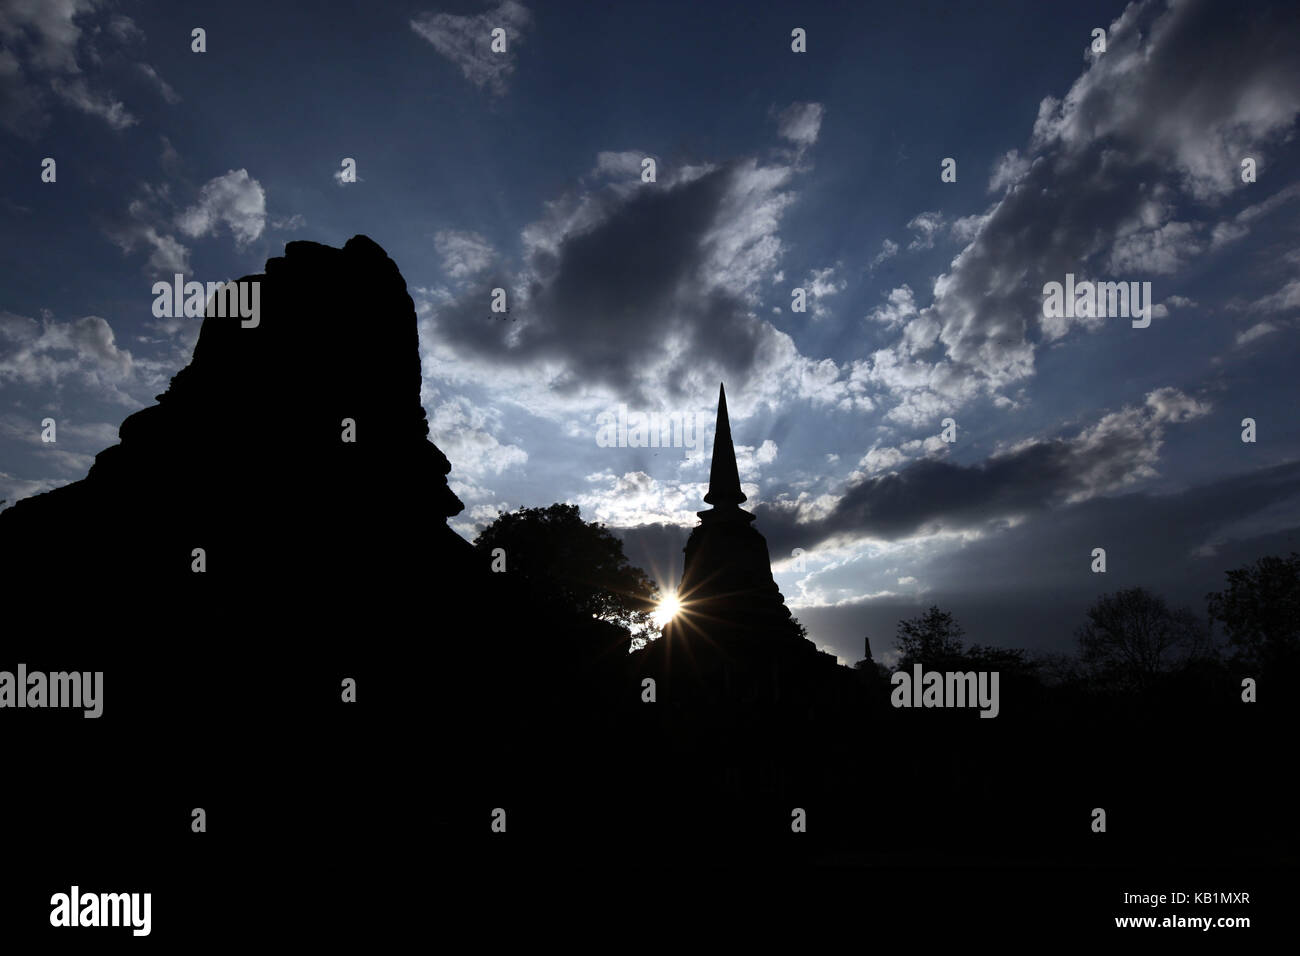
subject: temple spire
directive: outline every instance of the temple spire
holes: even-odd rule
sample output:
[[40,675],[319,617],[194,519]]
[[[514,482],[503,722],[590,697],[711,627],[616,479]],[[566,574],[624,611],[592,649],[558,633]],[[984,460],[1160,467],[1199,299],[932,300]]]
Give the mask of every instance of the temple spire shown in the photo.
[[713,512],[701,512],[701,517],[707,514],[713,519],[725,513],[744,516],[752,521],[752,517],[737,507],[747,499],[741,488],[728,414],[724,387],[721,383],[708,491],[704,498],[705,502],[714,506]]

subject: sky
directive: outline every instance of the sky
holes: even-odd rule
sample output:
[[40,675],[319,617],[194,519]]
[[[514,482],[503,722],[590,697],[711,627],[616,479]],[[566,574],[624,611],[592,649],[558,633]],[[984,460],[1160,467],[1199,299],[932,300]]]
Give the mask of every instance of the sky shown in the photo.
[[[400,266],[419,315],[424,406],[465,510],[451,525],[469,539],[501,511],[568,501],[623,536],[629,556],[671,587],[705,490],[718,385],[725,381],[742,482],[786,600],[819,646],[854,662],[869,635],[876,659],[889,662],[896,622],[934,604],[953,612],[974,643],[1068,651],[1088,605],[1100,594],[1141,584],[1199,612],[1228,569],[1300,546],[1300,434],[1296,422],[1300,305],[1299,9],[1288,3],[542,3],[148,3],[102,0],[0,0],[0,496],[9,502],[80,479],[129,413],[150,404],[191,356],[198,320],[154,317],[152,283],[175,275],[210,282],[253,273],[298,238],[340,246],[356,233],[371,236]],[[1043,286],[1067,278],[1150,288],[1151,319],[1047,314]],[[697,447],[620,447],[601,438],[619,408],[706,425]],[[41,442],[43,418],[57,420],[57,442]],[[509,313],[492,312],[493,289],[503,289]]]

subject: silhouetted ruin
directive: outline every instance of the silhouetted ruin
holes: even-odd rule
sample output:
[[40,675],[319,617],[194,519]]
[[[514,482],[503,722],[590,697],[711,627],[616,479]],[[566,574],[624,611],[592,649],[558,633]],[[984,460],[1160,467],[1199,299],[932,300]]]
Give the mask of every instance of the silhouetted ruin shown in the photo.
[[[889,678],[875,663],[845,668],[803,636],[774,581],[766,542],[745,510],[724,392],[721,388],[707,504],[685,547],[680,614],[639,652],[624,628],[534,597],[446,525],[463,507],[447,483],[453,465],[427,437],[414,306],[397,267],[373,241],[358,235],[341,249],[295,241],[260,274],[262,311],[257,327],[209,314],[191,360],[155,404],[130,416],[84,480],[20,502],[0,513],[0,574],[32,614],[58,604],[58,638],[25,653],[29,667],[106,669],[113,718],[137,730],[176,712],[189,715],[168,756],[170,794],[123,795],[110,808],[123,827],[99,832],[97,852],[126,853],[127,834],[162,834],[158,803],[198,789],[229,820],[263,815],[265,794],[290,793],[295,823],[284,839],[302,861],[323,861],[341,843],[361,862],[403,843],[413,793],[433,819],[442,858],[468,868],[567,856],[621,862],[632,839],[671,860],[716,864],[800,859],[863,864],[883,859],[1110,862],[1187,847],[1184,835],[1206,806],[1235,817],[1225,837],[1207,831],[1193,851],[1203,857],[1253,859],[1294,850],[1294,835],[1271,833],[1251,821],[1282,819],[1280,765],[1263,726],[1278,697],[1242,709],[1235,680],[1217,663],[1164,679],[1147,698],[1106,697],[1077,682],[1048,687],[1030,669],[1008,668],[996,721],[967,710],[893,708]],[[75,785],[48,761],[56,738],[18,735],[13,758],[41,769],[53,792],[29,832],[46,833],[77,812]],[[1205,752],[1244,762],[1258,785],[1247,800],[1229,778],[1204,775]],[[1091,840],[1086,818],[1094,804],[1119,808],[1109,840]],[[328,707],[346,678],[356,679],[364,708]],[[510,814],[510,841],[493,841],[487,821],[496,808]],[[210,851],[233,860],[256,849],[231,838]],[[90,772],[114,775],[110,755],[89,756]],[[1124,802],[1133,791],[1150,795],[1141,807]],[[807,833],[791,827],[799,811],[808,817]]]

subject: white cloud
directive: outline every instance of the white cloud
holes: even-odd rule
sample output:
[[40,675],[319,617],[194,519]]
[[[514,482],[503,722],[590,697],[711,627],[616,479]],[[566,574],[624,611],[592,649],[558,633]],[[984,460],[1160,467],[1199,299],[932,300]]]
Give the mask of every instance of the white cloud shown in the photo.
[[[464,16],[429,12],[419,14],[409,22],[412,29],[432,45],[437,52],[459,67],[466,78],[480,88],[485,88],[495,95],[504,95],[509,77],[515,70],[515,52],[523,40],[524,31],[531,21],[531,15],[527,8],[514,0],[507,0],[494,10]],[[500,27],[506,31],[506,53],[496,53],[491,51],[492,31]]]
[[452,279],[463,279],[482,271],[490,264],[495,256],[495,252],[490,243],[478,233],[452,230],[441,230],[435,236],[435,247],[442,260],[443,271]]
[[1249,310],[1271,313],[1278,313],[1300,308],[1300,279],[1292,279],[1277,291],[1257,299],[1247,306]]
[[1235,346],[1240,347],[1278,330],[1278,326],[1274,323],[1269,321],[1262,321],[1254,325],[1237,335],[1235,341]]
[[160,233],[155,226],[139,222],[132,222],[110,229],[108,233],[111,240],[125,253],[131,253],[138,246],[143,245],[152,248],[147,267],[153,272],[163,274],[190,273],[189,249],[172,236]]
[[[759,447],[740,445],[734,445],[738,470],[743,481],[757,482],[761,474],[763,466],[769,465],[776,461],[779,449],[775,442],[766,438]],[[705,462],[711,453],[712,441],[710,436],[708,450],[704,455],[695,456],[702,469]]]
[[881,250],[873,259],[870,264],[869,268],[872,272],[878,265],[894,256],[898,253],[900,247],[897,243],[886,237],[882,242]]
[[[1109,31],[1107,54],[1094,60],[1064,98],[1043,100],[1028,151],[1004,155],[995,167],[993,181],[1005,192],[979,220],[967,220],[953,233],[971,240],[934,284],[932,302],[907,323],[897,344],[856,365],[851,379],[886,390],[895,406],[885,420],[913,424],[982,395],[993,396],[1034,374],[1036,347],[1062,338],[1070,328],[1044,318],[1040,296],[1032,293],[1050,278],[1113,270],[1138,273],[1124,278],[1174,274],[1227,236],[1223,229],[1216,237],[1205,223],[1171,220],[1187,199],[1215,202],[1240,186],[1238,160],[1283,137],[1300,108],[1300,62],[1286,46],[1260,42],[1268,31],[1262,21],[1228,15],[1211,3],[1164,4],[1143,0],[1130,4]],[[910,247],[926,249],[937,241],[942,215],[925,212],[910,224],[918,234]],[[1219,64],[1214,84],[1186,84],[1186,63],[1211,57]],[[1249,214],[1255,218],[1291,198],[1289,187]],[[943,358],[931,364],[913,360],[931,344],[944,350]],[[1236,234],[1244,224],[1240,217],[1228,221]],[[1083,322],[1094,332],[1105,324]]]
[[296,213],[285,218],[271,219],[269,223],[271,228],[280,231],[294,231],[303,228],[306,224],[305,218],[302,214]]
[[713,226],[701,239],[705,255],[701,270],[711,278],[711,284],[720,289],[757,302],[757,288],[763,275],[774,271],[784,247],[777,233],[780,219],[786,208],[795,200],[792,193],[781,191],[788,183],[793,171],[788,167],[766,167],[747,159],[737,165],[731,187],[725,193]]
[[795,102],[778,114],[778,134],[800,147],[807,147],[816,143],[825,111],[823,104],[812,102]]
[[138,363],[131,352],[118,346],[113,330],[106,320],[95,315],[64,322],[47,316],[39,320],[6,312],[0,312],[0,386],[16,384],[31,387],[58,389],[71,385],[87,388],[99,399],[136,407],[142,402],[129,391],[157,386],[157,379]]
[[57,488],[70,483],[71,479],[54,479],[50,478],[36,479],[22,479],[6,472],[0,472],[0,503],[0,510],[10,507],[19,500]]
[[1134,273],[1152,275],[1167,275],[1177,273],[1194,257],[1204,251],[1204,246],[1196,236],[1197,228],[1192,223],[1171,221],[1157,228],[1132,233],[1117,240],[1111,250],[1109,268],[1116,274]]
[[912,289],[905,284],[894,289],[889,293],[885,304],[876,308],[867,316],[868,320],[884,324],[886,328],[896,328],[917,314],[917,310]]
[[589,174],[593,177],[604,178],[616,178],[639,184],[642,171],[642,163],[645,158],[651,157],[651,153],[635,150],[626,151],[602,151],[598,152],[596,165]]
[[455,465],[455,477],[462,482],[473,476],[499,475],[507,470],[521,466],[528,461],[528,453],[514,444],[503,444],[493,433],[499,426],[499,413],[475,406],[463,397],[456,397],[438,404],[430,416],[430,437]]
[[176,225],[185,235],[195,238],[215,234],[223,224],[229,228],[238,246],[243,246],[261,236],[266,223],[266,196],[261,184],[241,168],[213,178],[200,189],[198,202],[177,216]]
[[858,464],[858,473],[865,477],[873,475],[879,472],[892,469],[907,460],[906,456],[896,447],[873,447],[862,458]]
[[1023,178],[1030,168],[1031,163],[1028,158],[1022,158],[1018,150],[1012,149],[999,158],[994,165],[988,186],[988,192],[998,192],[1015,185]]
[[847,286],[847,279],[835,279],[835,273],[840,263],[820,269],[813,269],[804,281],[802,286],[808,293],[811,298],[811,314],[814,319],[823,319],[831,313],[825,300],[843,291]]
[[909,244],[908,249],[913,251],[933,248],[936,236],[941,232],[945,223],[943,215],[937,211],[930,211],[920,213],[907,223],[907,228],[916,233],[916,237]]
[[950,447],[938,434],[921,439],[916,439],[905,442],[900,446],[900,450],[908,455],[919,455],[929,458],[947,454]]
[[135,125],[138,121],[129,111],[121,101],[115,99],[110,95],[92,90],[84,79],[76,78],[69,80],[56,77],[51,80],[51,87],[60,97],[83,112],[101,118],[113,129],[120,130]]
[[573,497],[572,501],[580,507],[586,521],[596,520],[614,527],[627,528],[659,523],[692,528],[698,521],[696,511],[703,508],[702,497],[706,488],[698,482],[664,481],[654,478],[642,471],[629,472],[619,475],[607,470],[587,476],[586,480],[591,490]]
[[954,240],[965,244],[972,242],[977,239],[985,226],[991,218],[992,212],[981,214],[976,214],[958,218],[951,225],[950,234]]

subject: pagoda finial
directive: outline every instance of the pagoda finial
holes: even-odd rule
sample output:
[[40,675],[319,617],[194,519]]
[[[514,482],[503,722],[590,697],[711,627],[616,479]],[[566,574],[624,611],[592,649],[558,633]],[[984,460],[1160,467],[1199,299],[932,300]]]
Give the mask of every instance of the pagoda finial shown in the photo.
[[741,488],[728,414],[724,385],[720,384],[719,402],[716,422],[708,493],[704,497],[705,502],[714,506],[713,512],[703,512],[714,517],[726,512],[744,514],[752,520],[750,516],[740,510],[739,505],[747,500]]

